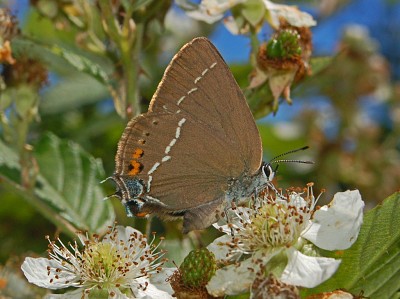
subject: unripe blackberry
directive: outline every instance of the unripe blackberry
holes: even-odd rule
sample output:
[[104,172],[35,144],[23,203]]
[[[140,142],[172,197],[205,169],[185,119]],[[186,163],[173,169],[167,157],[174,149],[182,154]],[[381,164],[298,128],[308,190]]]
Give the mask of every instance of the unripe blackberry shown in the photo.
[[300,44],[300,36],[295,30],[285,29],[275,34],[274,38],[269,41],[267,45],[267,54],[268,58],[289,59],[296,55],[301,55],[302,51]]
[[204,287],[215,273],[216,267],[215,255],[206,248],[202,248],[200,249],[192,250],[185,258],[179,269],[181,276],[182,281],[185,286],[197,288]]

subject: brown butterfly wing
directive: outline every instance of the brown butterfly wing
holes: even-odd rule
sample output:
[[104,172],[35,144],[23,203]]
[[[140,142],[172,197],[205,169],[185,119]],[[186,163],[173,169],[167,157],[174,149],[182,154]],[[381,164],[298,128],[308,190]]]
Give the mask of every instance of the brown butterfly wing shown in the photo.
[[[166,110],[171,112],[184,111],[192,116],[196,121],[211,124],[215,130],[221,129],[229,139],[235,138],[235,144],[240,148],[237,152],[241,161],[247,161],[246,167],[253,173],[259,169],[262,159],[262,150],[261,139],[253,117],[243,94],[236,82],[229,68],[214,45],[206,38],[196,38],[181,49],[169,65],[159,86],[150,103],[149,111],[157,112]],[[238,169],[243,166],[238,164]]]
[[243,95],[227,66],[214,46],[206,38],[198,38],[183,47],[171,62],[151,102],[148,112],[130,121],[119,143],[116,159],[116,174],[141,179],[146,187],[146,196],[168,209],[174,211],[183,210],[200,206],[224,196],[230,178],[235,178],[243,174],[252,175],[259,170],[262,157],[261,140],[253,118]]

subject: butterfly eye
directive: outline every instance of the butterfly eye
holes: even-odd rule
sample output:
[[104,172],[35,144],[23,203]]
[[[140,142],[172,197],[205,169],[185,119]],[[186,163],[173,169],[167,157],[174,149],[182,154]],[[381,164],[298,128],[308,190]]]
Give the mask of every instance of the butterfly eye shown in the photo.
[[263,168],[263,172],[264,176],[269,180],[267,181],[272,181],[275,175],[275,171],[272,169],[271,165],[267,164],[266,166],[265,164]]

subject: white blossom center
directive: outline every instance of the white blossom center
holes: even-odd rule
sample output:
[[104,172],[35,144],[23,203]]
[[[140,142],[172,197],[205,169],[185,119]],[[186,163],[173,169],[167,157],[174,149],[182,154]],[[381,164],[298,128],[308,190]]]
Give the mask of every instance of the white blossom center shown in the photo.
[[[308,223],[313,211],[315,204],[315,199],[312,192],[312,185],[310,185],[305,192],[297,193],[293,191],[288,194],[285,199],[282,195],[274,197],[267,195],[257,198],[253,207],[243,209],[237,208],[236,215],[238,220],[233,226],[235,233],[235,240],[241,252],[250,253],[261,250],[269,252],[277,248],[288,247],[295,245]],[[301,197],[306,193],[305,198]]]

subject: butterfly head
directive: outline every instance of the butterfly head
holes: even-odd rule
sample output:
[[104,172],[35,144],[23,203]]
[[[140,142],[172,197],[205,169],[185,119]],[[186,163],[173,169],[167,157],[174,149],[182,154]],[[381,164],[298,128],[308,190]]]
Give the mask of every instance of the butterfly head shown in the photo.
[[[262,173],[264,178],[266,179],[267,183],[272,181],[276,175],[279,164],[277,163],[296,163],[311,164],[315,163],[313,161],[295,160],[281,159],[277,159],[279,158],[295,152],[301,151],[309,148],[306,146],[304,147],[286,152],[277,156],[272,159],[267,163],[263,164],[262,169]],[[272,168],[272,164],[277,164],[275,168]]]
[[144,202],[140,197],[143,195],[145,188],[142,180],[138,179],[133,179],[130,177],[126,177],[122,175],[114,174],[113,176],[106,178],[103,182],[109,179],[115,182],[117,191],[105,198],[115,197],[120,198],[121,202],[125,207],[128,218],[134,216],[139,217],[143,217],[147,215],[147,212],[142,211],[142,209]]
[[271,182],[274,178],[278,167],[278,165],[273,169],[270,163],[269,163],[262,165],[262,173],[267,182]]

